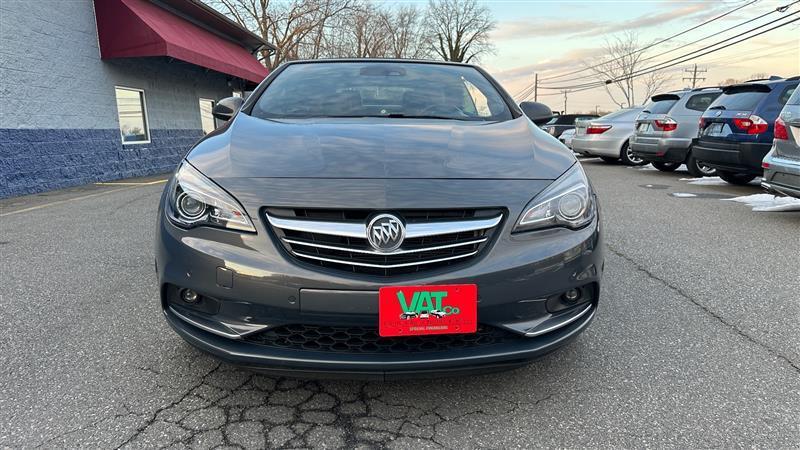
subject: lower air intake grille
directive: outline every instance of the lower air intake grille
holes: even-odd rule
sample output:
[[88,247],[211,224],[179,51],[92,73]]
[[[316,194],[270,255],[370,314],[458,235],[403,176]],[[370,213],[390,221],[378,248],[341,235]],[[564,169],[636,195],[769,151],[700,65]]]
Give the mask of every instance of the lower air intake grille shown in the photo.
[[375,327],[338,327],[294,324],[278,327],[246,337],[247,341],[272,347],[295,350],[346,353],[401,353],[446,351],[456,349],[489,346],[510,342],[523,338],[513,333],[501,329],[479,324],[477,333],[467,334],[437,335],[381,338]]
[[273,231],[289,254],[305,263],[326,268],[380,276],[389,276],[412,273],[465,263],[476,256],[484,249],[503,218],[503,212],[497,209],[411,210],[391,212],[405,224],[406,236],[399,248],[390,252],[378,251],[370,245],[367,236],[367,225],[371,218],[383,212],[366,210],[284,209],[272,208],[267,210],[266,217]]

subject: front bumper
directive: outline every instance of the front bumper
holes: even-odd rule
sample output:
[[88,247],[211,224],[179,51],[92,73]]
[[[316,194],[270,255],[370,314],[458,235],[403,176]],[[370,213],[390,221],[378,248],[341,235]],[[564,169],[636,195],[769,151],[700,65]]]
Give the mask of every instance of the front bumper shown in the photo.
[[696,159],[708,166],[719,170],[737,173],[742,173],[760,176],[763,172],[762,165],[762,161],[771,148],[771,144],[757,143],[728,143],[708,141],[700,141],[694,146],[692,151]]
[[[581,230],[554,229],[520,234],[510,234],[514,220],[507,220],[498,230],[498,237],[487,250],[470,262],[436,271],[382,278],[309,266],[287,257],[261,221],[255,223],[259,234],[244,234],[203,227],[186,230],[174,226],[161,211],[157,231],[157,271],[161,288],[162,309],[167,321],[177,333],[192,345],[221,359],[242,366],[274,373],[379,378],[395,376],[428,375],[493,370],[516,366],[554,350],[570,341],[586,328],[593,318],[597,307],[603,266],[602,244],[598,219]],[[327,352],[279,348],[255,343],[249,338],[270,329],[294,324],[377,327],[377,290],[387,285],[455,284],[476,283],[479,295],[478,318],[480,323],[512,334],[517,338],[500,344],[442,351],[398,354]],[[188,310],[173,307],[168,293],[171,286],[192,289],[201,294],[218,300],[216,308],[204,311]],[[592,286],[592,298],[586,303],[554,313],[547,312],[547,300],[572,288]]]
[[763,162],[769,166],[764,169],[763,179],[761,185],[767,190],[774,193],[800,198],[800,160],[782,157],[776,155],[773,150],[764,157]]
[[684,162],[688,155],[692,143],[692,139],[686,138],[651,138],[634,136],[630,142],[630,147],[634,155],[647,161],[658,162]]

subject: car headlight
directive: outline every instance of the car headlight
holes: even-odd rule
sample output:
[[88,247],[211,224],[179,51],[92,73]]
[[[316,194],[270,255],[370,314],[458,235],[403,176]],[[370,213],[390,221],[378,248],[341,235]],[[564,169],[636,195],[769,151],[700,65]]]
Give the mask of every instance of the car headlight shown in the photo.
[[166,212],[169,218],[178,225],[183,227],[206,226],[213,226],[230,229],[252,232],[256,231],[248,215],[234,198],[188,163],[183,162],[170,183],[168,208]]
[[513,231],[516,232],[555,227],[565,227],[573,229],[581,228],[591,222],[596,214],[594,199],[588,180],[580,164],[576,162],[569,170],[555,181],[528,204],[519,218]]

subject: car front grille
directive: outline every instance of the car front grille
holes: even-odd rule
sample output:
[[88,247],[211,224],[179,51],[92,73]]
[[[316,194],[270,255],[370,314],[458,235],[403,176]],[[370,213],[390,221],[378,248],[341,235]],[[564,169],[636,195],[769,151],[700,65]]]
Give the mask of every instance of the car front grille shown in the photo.
[[380,276],[388,276],[420,272],[467,262],[484,249],[503,218],[503,213],[500,209],[407,210],[394,213],[405,223],[406,237],[399,249],[389,252],[381,252],[371,247],[367,238],[367,222],[380,212],[367,210],[285,209],[271,208],[266,211],[266,217],[277,237],[290,255],[306,264],[338,270]]
[[281,326],[245,337],[245,341],[267,346],[284,349],[325,352],[370,354],[375,353],[406,353],[446,351],[456,349],[491,346],[515,341],[524,338],[516,334],[486,325],[479,325],[476,333],[468,334],[448,334],[383,338],[379,336],[377,328],[371,327],[348,327],[326,326],[293,324]]

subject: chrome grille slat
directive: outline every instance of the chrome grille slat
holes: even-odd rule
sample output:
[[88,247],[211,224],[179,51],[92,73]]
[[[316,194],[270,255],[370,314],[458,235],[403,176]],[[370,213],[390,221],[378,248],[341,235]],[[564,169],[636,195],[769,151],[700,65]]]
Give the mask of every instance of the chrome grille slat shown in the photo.
[[387,253],[370,250],[365,250],[352,247],[337,246],[322,244],[315,242],[304,241],[282,237],[281,240],[287,243],[292,244],[309,247],[314,247],[340,251],[382,256],[388,256],[409,254],[447,249],[470,245],[479,244],[485,242],[488,238],[485,237],[473,240],[437,246],[412,249],[399,249],[395,251]]
[[360,209],[335,210],[331,209],[316,209],[268,208],[264,215],[272,230],[289,255],[304,263],[325,268],[382,276],[413,273],[462,263],[479,254],[491,239],[504,217],[504,211],[499,209],[402,210],[393,212],[405,223],[405,237],[401,247],[393,251],[380,251],[372,247],[367,236],[367,224],[383,211]]
[[[321,221],[293,219],[275,217],[267,214],[267,218],[272,226],[295,231],[367,239],[366,224],[354,222]],[[486,219],[477,219],[453,221],[442,221],[423,223],[410,223],[406,225],[406,238],[425,237],[473,231],[478,231],[495,227],[502,219],[502,214]]]
[[338,264],[351,265],[362,267],[366,267],[388,269],[417,266],[437,263],[474,256],[477,252],[477,250],[469,253],[449,257],[427,260],[423,260],[397,264],[378,264],[366,263],[350,260],[343,260],[331,258],[327,258],[308,254],[292,250],[292,254],[299,257],[306,258]]

